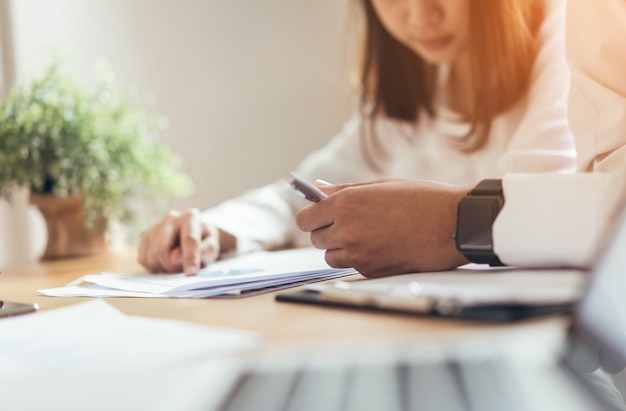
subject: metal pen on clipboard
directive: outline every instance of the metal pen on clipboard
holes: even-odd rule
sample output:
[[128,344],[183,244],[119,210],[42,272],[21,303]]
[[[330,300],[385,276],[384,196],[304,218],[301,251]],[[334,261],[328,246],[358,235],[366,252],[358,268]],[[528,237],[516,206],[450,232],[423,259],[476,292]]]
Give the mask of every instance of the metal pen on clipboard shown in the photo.
[[454,297],[435,296],[425,293],[423,286],[416,281],[412,281],[408,286],[409,291],[417,298],[425,298],[430,299],[431,303],[430,310],[438,313],[439,314],[448,316],[457,314],[463,310],[463,304],[459,299]]

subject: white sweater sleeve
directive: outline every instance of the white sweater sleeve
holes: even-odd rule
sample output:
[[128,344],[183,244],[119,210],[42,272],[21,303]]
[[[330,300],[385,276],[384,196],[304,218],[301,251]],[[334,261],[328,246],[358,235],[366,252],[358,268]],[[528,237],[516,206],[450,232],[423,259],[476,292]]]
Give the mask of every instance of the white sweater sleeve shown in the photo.
[[572,73],[572,85],[569,100],[570,125],[575,137],[580,174],[568,175],[509,175],[504,178],[505,205],[493,226],[495,252],[505,264],[525,266],[571,266],[590,267],[608,234],[607,228],[621,210],[626,186],[626,75],[626,44],[623,40],[626,35],[626,0],[570,0],[568,4],[567,21],[568,56]]
[[[309,203],[293,193],[286,180],[281,179],[271,184],[248,191],[239,196],[224,202],[203,212],[203,219],[237,237],[237,254],[259,249],[275,249],[291,246],[303,246],[310,245],[309,235],[299,230],[295,224],[295,213]],[[368,164],[360,147],[359,139],[360,117],[357,115],[348,122],[341,131],[327,144],[320,149],[308,155],[295,171],[300,175],[312,181],[318,178],[337,183],[374,179],[379,176]]]

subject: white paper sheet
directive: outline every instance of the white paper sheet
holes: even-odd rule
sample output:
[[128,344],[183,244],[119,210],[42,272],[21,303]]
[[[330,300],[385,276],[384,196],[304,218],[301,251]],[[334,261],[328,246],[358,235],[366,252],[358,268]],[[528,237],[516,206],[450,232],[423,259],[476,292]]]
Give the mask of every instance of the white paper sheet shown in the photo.
[[141,274],[105,273],[87,275],[77,279],[63,287],[39,290],[39,292],[49,296],[64,297],[84,296],[89,297],[158,297],[198,298],[238,296],[267,291],[318,281],[336,278],[356,273],[355,269],[334,269],[329,267],[324,260],[324,251],[311,248],[271,252],[256,252],[229,259],[218,261],[203,269],[195,276],[187,276],[181,273],[175,274]]
[[65,373],[149,369],[170,364],[176,364],[217,355],[260,347],[262,341],[259,336],[253,333],[229,329],[208,327],[179,321],[158,319],[125,315],[103,300],[95,300],[67,307],[8,318],[0,319],[0,362],[2,369],[0,376],[0,385],[5,381],[36,375],[57,375]]

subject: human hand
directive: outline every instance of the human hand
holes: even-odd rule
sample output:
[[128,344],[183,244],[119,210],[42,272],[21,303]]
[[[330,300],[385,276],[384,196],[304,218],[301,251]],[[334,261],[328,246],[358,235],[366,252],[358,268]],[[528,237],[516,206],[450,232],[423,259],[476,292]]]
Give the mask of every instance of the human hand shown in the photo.
[[384,179],[363,183],[330,186],[318,185],[329,197],[324,200],[306,207],[296,214],[296,223],[300,229],[310,233],[311,242],[317,249],[326,249],[326,262],[333,267],[353,267],[369,278],[412,272],[448,270],[469,262],[457,249],[453,237],[456,226],[458,201],[470,191],[472,187],[461,187],[435,182]]
[[139,248],[139,261],[149,272],[183,272],[188,275],[195,275],[198,270],[214,261],[219,257],[222,246],[220,239],[227,235],[216,228],[202,221],[200,212],[196,209],[191,209],[183,212],[170,211],[164,218],[143,234]]

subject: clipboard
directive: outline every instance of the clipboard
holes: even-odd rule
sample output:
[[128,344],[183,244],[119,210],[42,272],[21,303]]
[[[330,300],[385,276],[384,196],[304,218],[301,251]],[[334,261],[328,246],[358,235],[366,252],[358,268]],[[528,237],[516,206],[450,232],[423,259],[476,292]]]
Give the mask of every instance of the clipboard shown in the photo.
[[383,279],[342,281],[309,286],[301,290],[278,293],[275,297],[275,301],[320,305],[330,307],[402,314],[493,322],[507,322],[548,315],[570,313],[581,294],[586,280],[585,272],[575,270],[527,270],[505,269],[479,269],[468,267],[447,272],[400,275]]

